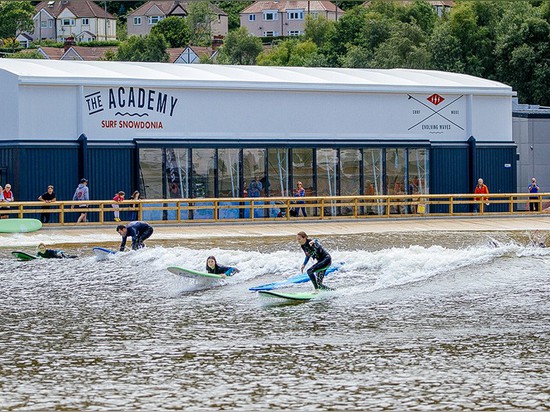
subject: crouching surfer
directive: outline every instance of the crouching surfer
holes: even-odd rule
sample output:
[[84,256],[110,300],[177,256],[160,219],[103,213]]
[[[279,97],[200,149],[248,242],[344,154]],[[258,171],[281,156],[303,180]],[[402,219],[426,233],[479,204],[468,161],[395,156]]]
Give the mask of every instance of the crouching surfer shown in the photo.
[[126,245],[127,237],[132,237],[132,250],[136,250],[144,247],[144,241],[152,235],[153,231],[153,227],[147,223],[142,221],[135,221],[125,225],[118,225],[116,230],[122,237],[122,239],[119,250],[124,251]]
[[310,258],[316,260],[316,263],[307,270],[307,273],[316,291],[321,290],[330,290],[332,289],[322,284],[326,270],[331,266],[331,257],[329,253],[325,251],[317,239],[308,239],[306,232],[301,231],[296,236],[296,240],[300,245],[306,256],[301,268],[302,274]]
[[37,255],[38,257],[47,258],[75,258],[78,256],[73,256],[65,254],[66,253],[61,250],[47,249],[44,243],[40,243],[38,246],[38,250]]
[[218,274],[223,276],[221,277],[231,276],[237,273],[239,273],[239,269],[232,267],[225,266],[218,264],[214,256],[210,256],[207,258],[206,267],[207,273]]

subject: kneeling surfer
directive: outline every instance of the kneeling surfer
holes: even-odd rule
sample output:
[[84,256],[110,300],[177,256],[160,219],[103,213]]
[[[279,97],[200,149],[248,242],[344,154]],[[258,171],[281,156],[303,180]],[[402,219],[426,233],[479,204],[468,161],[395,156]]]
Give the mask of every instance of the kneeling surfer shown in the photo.
[[132,239],[132,250],[136,250],[144,247],[144,241],[150,237],[153,232],[153,227],[146,222],[140,221],[135,221],[125,225],[118,225],[116,229],[118,233],[122,236],[122,239],[119,250],[124,251],[126,244],[127,238],[129,235]]
[[305,232],[301,231],[296,235],[296,239],[300,245],[306,256],[301,268],[302,274],[310,258],[314,258],[317,262],[308,269],[307,273],[316,290],[332,290],[328,287],[322,284],[326,270],[331,266],[331,257],[329,253],[324,250],[317,239],[310,240]]
[[232,267],[225,266],[218,264],[214,256],[210,256],[207,258],[206,267],[207,273],[218,274],[223,276],[221,277],[231,276],[235,274],[235,273],[239,273],[239,269]]

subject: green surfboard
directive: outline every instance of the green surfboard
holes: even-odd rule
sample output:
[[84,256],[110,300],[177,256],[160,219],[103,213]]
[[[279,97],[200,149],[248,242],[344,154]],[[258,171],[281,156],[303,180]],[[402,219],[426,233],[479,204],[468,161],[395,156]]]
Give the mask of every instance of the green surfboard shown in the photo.
[[313,299],[318,298],[327,292],[299,292],[289,293],[279,292],[275,290],[271,290],[269,291],[259,291],[258,293],[262,296],[274,298],[277,298],[294,301],[308,301]]
[[32,232],[38,230],[42,228],[42,222],[37,219],[23,218],[21,219],[17,218],[12,219],[0,219],[0,233],[19,233]]
[[202,278],[221,279],[224,277],[221,275],[201,272],[181,267],[168,267],[167,270],[174,274],[184,277],[197,279],[198,278]]
[[22,261],[27,261],[36,259],[36,257],[28,254],[24,252],[18,251],[12,251],[11,253],[18,259]]

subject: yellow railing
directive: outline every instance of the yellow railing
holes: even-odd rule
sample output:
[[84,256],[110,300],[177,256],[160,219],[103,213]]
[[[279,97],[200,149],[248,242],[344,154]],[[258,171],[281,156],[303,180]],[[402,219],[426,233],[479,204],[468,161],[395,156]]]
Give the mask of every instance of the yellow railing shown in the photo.
[[[225,222],[240,221],[273,221],[302,219],[315,220],[371,218],[394,218],[432,216],[457,216],[497,214],[503,215],[543,213],[545,208],[550,206],[550,193],[529,194],[519,193],[490,194],[482,199],[478,195],[466,194],[431,194],[368,196],[316,196],[300,198],[292,197],[244,198],[155,199],[135,201],[125,201],[118,204],[123,220],[129,220],[131,211],[136,215],[131,217],[136,220],[145,220],[155,223],[184,223],[221,221]],[[52,225],[74,225],[80,213],[87,212],[89,224],[115,224],[112,205],[113,200],[79,202],[73,201],[60,201],[46,204],[40,201],[0,203],[0,215],[11,218],[40,217],[41,212],[57,217]],[[305,208],[308,216],[294,217],[292,210]],[[530,202],[537,205],[537,211],[530,212],[528,206]],[[479,212],[472,211],[475,206]]]

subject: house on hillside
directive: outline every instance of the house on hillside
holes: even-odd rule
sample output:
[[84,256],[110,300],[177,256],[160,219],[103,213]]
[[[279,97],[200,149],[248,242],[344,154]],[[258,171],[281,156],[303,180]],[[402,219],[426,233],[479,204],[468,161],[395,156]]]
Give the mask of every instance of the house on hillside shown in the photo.
[[202,47],[190,45],[183,49],[183,50],[173,62],[177,64],[197,64],[201,63],[201,59],[213,62],[218,54],[218,50],[214,48],[210,47]]
[[34,32],[32,35],[33,41],[42,40],[54,40],[62,43],[67,37],[72,37],[79,41],[106,40],[116,40],[116,18],[92,1],[86,0],[63,0],[57,1],[51,0],[49,1],[43,1],[35,7],[36,13],[33,18],[34,22]]
[[[455,1],[451,0],[426,0],[436,11],[439,16],[441,16],[445,13],[447,13],[455,6]],[[405,6],[411,5],[415,0],[396,0],[396,2],[401,4]],[[371,1],[367,1],[362,4],[367,7],[368,7]]]
[[[188,2],[176,0],[163,0],[157,1],[149,1],[141,6],[127,16],[127,27],[128,35],[144,35],[149,34],[153,26],[166,17],[174,16],[184,18],[188,15]],[[226,36],[228,32],[228,15],[218,7],[213,4],[209,3],[210,10],[217,16],[211,24],[211,31],[213,36]]]
[[329,1],[322,0],[318,1],[257,1],[243,10],[240,14],[240,24],[247,28],[248,32],[253,35],[261,37],[282,36],[297,36],[304,33],[306,15],[310,15],[314,18],[322,16],[329,20],[336,20],[345,12]]

